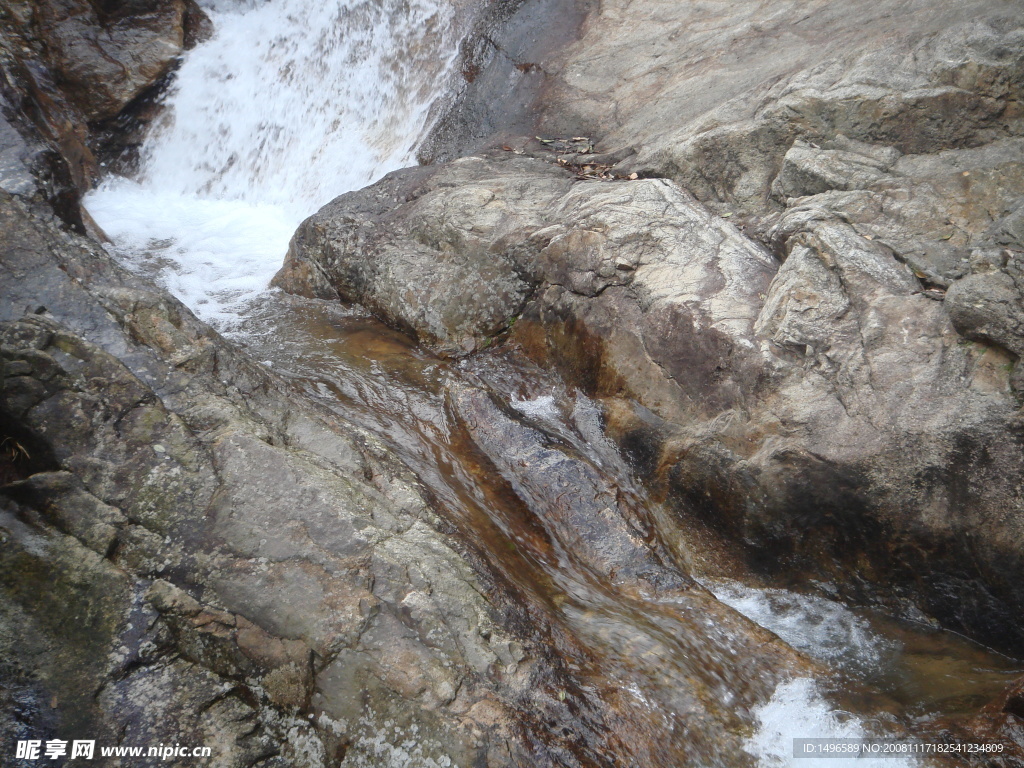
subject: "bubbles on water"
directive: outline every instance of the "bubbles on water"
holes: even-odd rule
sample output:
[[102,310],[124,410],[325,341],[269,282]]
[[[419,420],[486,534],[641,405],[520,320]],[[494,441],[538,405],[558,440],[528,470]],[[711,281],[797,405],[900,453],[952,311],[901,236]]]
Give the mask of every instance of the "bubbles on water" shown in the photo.
[[295,221],[277,206],[226,200],[211,200],[154,189],[125,179],[109,182],[88,198],[89,210],[113,242],[115,254],[138,271],[162,285],[200,316],[223,331],[234,329],[245,306],[264,291],[280,264],[281,257],[295,227]]
[[84,200],[92,216],[115,243],[115,251],[134,268],[156,278],[204,319],[225,331],[264,289],[282,262],[291,236],[299,222],[333,197],[367,185],[392,170],[414,163],[414,148],[426,125],[431,105],[444,90],[455,59],[460,32],[451,5],[440,0],[277,0],[260,3],[206,0],[215,30],[213,37],[187,54],[167,98],[167,107],[145,143],[138,180],[109,179]]
[[[744,749],[758,760],[762,768],[807,767],[819,762],[811,758],[795,758],[793,750],[794,739],[800,738],[859,739],[880,736],[868,732],[863,721],[849,713],[834,710],[822,696],[813,680],[806,678],[798,678],[779,685],[768,702],[756,708],[753,713],[758,725],[757,729],[744,745]],[[821,762],[830,766],[856,765],[862,768],[906,768],[919,765],[919,761],[911,757],[889,758],[830,758]]]
[[525,416],[536,419],[556,419],[560,416],[554,395],[542,395],[532,399],[512,399],[511,404],[514,408]]
[[872,630],[868,622],[840,603],[820,596],[804,595],[780,589],[756,589],[731,581],[707,581],[704,585],[720,600],[756,623],[770,630],[791,646],[819,660],[856,673],[870,674],[899,650],[895,642],[880,636]]

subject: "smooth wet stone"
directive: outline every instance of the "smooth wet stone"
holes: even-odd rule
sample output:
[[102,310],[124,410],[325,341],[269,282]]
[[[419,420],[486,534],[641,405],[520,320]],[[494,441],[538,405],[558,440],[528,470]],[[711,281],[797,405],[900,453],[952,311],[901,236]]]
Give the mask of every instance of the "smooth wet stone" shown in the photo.
[[[557,764],[519,736],[520,707],[545,712],[557,698],[524,703],[524,692],[550,690],[551,653],[521,627],[503,626],[501,585],[480,580],[423,496],[413,475],[371,435],[328,414],[229,345],[168,295],[120,270],[89,242],[61,231],[14,199],[4,199],[1,260],[3,305],[10,313],[0,324],[4,369],[0,427],[17,424],[20,439],[50,465],[0,490],[0,645],[6,662],[3,683],[27,698],[17,722],[0,715],[0,727],[139,744],[177,741],[213,745],[218,765],[332,766],[344,752],[367,759],[379,750],[399,750],[412,734],[437,761],[452,755],[461,764],[487,759],[492,765]],[[14,307],[25,305],[53,309],[22,317]],[[550,721],[569,723],[560,702]]]

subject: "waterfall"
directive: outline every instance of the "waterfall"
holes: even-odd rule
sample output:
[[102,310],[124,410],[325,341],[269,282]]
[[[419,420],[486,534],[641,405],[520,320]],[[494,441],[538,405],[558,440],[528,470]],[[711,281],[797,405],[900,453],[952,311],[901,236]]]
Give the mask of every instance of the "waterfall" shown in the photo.
[[240,314],[264,289],[282,261],[289,238],[300,221],[335,196],[365,186],[390,171],[413,163],[416,143],[424,132],[431,106],[443,91],[454,63],[459,37],[453,6],[442,0],[270,0],[263,2],[208,1],[205,5],[216,29],[212,38],[186,54],[165,103],[165,109],[144,144],[137,179],[111,177],[86,197],[86,206],[125,262],[153,276],[204,319],[225,331],[237,326]]
[[[815,763],[793,754],[794,738],[854,738],[890,733],[893,716],[867,717],[877,704],[860,689],[866,684],[913,702],[913,716],[959,707],[968,694],[1002,688],[1017,669],[947,638],[922,638],[830,599],[718,578],[701,580],[710,593],[812,659],[800,674],[834,674],[835,679],[789,678],[760,693],[743,676],[772,670],[744,619],[713,606],[697,588],[652,596],[617,586],[560,543],[559,532],[590,531],[617,513],[604,500],[629,512],[627,534],[591,547],[598,555],[623,550],[637,558],[659,551],[637,532],[666,519],[603,431],[600,405],[568,387],[555,373],[494,348],[455,364],[433,358],[364,316],[341,316],[334,304],[265,295],[298,222],[333,198],[414,162],[415,149],[451,76],[465,23],[449,0],[204,0],[216,33],[185,57],[141,154],[136,178],[107,178],[84,202],[124,264],[160,282],[207,322],[240,339],[253,358],[281,372],[307,398],[378,438],[421,482],[435,505],[524,601],[544,632],[571,640],[552,642],[590,711],[606,709],[625,732],[648,734],[636,744],[623,743],[624,765],[635,754],[675,755],[656,764],[758,765],[764,768]],[[368,754],[399,763],[409,757],[379,731],[354,744]],[[837,710],[828,698],[838,681],[857,681],[845,703],[859,710]],[[936,666],[934,658],[956,659],[964,687],[951,686],[950,661]],[[502,454],[515,447],[535,465],[500,462]],[[886,768],[917,765],[913,756],[885,759]],[[642,562],[659,564],[667,584],[675,566],[659,557]],[[475,392],[475,400],[452,398],[458,392]]]

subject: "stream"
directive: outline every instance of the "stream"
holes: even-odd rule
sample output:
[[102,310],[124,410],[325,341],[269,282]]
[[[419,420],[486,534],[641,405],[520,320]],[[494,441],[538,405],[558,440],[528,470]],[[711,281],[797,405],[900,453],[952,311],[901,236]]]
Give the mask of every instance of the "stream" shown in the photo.
[[[924,733],[935,719],[970,714],[995,696],[1024,666],[953,634],[837,602],[818,584],[793,592],[729,565],[652,501],[602,429],[601,405],[502,346],[458,362],[439,360],[359,309],[294,297],[267,289],[297,224],[329,200],[415,162],[415,150],[453,76],[459,42],[470,25],[465,11],[441,0],[270,0],[266,2],[207,0],[215,36],[186,55],[144,148],[136,178],[109,177],[85,200],[89,211],[112,241],[110,250],[123,264],[165,286],[202,318],[317,401],[377,436],[419,477],[446,520],[509,588],[523,615],[572,674],[559,697],[574,701],[590,732],[613,734],[593,748],[630,756],[620,764],[663,766],[811,765],[814,761],[792,759],[792,738]],[[857,760],[856,765],[917,765],[909,759]]]

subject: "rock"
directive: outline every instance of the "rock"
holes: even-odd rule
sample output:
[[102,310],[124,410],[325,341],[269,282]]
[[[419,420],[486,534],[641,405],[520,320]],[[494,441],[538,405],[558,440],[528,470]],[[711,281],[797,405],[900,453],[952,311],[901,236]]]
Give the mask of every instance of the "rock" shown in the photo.
[[[486,470],[506,480],[512,493],[500,503],[507,511],[493,516],[514,533],[515,548],[528,558],[557,562],[559,567],[549,571],[563,594],[563,618],[572,628],[572,634],[595,649],[608,667],[621,667],[626,677],[615,685],[621,690],[639,670],[651,711],[687,712],[690,725],[680,736],[656,717],[650,725],[664,734],[656,744],[641,744],[636,758],[645,757],[653,764],[670,764],[681,755],[739,755],[744,748],[728,734],[739,713],[776,687],[779,670],[800,670],[799,675],[820,675],[774,637],[727,609],[688,576],[681,558],[660,543],[649,500],[635,494],[582,448],[596,436],[588,430],[582,397],[576,401],[573,422],[578,434],[561,434],[557,440],[539,428],[546,416],[520,404],[510,407],[488,389],[463,385],[449,389],[449,401],[462,426],[486,458]],[[663,635],[620,619],[620,610],[638,610],[668,631],[684,652],[673,652]],[[593,603],[586,611],[573,607],[575,597],[595,588],[621,597],[610,612]],[[526,519],[514,522],[517,508]],[[640,723],[647,717],[633,714]]]
[[773,196],[784,198],[797,198],[819,194],[832,190],[851,190],[867,188],[885,176],[886,172],[899,157],[899,153],[893,148],[882,148],[891,156],[873,157],[875,153],[830,149],[819,149],[798,139],[784,157],[782,168],[772,187]]
[[[8,674],[16,674],[46,706],[25,712],[24,726],[36,734],[84,735],[111,743],[193,743],[214,746],[220,765],[325,765],[345,751],[371,754],[393,742],[388,719],[465,763],[504,743],[517,755],[518,690],[548,690],[548,651],[505,630],[496,605],[503,601],[463,562],[406,470],[365,433],[295,399],[286,386],[244,358],[170,298],[120,271],[89,242],[63,233],[10,197],[4,199],[2,337],[5,374],[0,412],[47,448],[56,470],[3,487],[0,637]],[[506,699],[489,686],[493,663],[504,669]],[[479,725],[464,714],[473,707],[504,714]],[[25,305],[51,304],[53,313],[19,316]],[[422,670],[424,685],[410,689],[408,680]],[[517,661],[503,649],[522,647]],[[322,455],[301,447],[324,446]]]
[[[683,503],[695,504],[716,525],[745,540],[763,568],[800,561],[841,582],[850,557],[867,579],[901,588],[950,625],[1012,648],[1022,640],[1016,609],[1023,597],[1008,574],[1019,568],[1020,517],[1003,515],[1024,469],[1019,448],[1022,436],[1008,377],[1013,359],[998,350],[964,345],[944,307],[888,244],[868,237],[833,211],[824,193],[799,199],[763,236],[784,263],[666,180],[571,183],[541,160],[503,153],[415,172],[418,195],[391,194],[400,175],[361,194],[394,206],[386,213],[349,215],[358,197],[341,198],[300,228],[281,279],[297,273],[324,276],[325,296],[346,275],[344,297],[360,301],[445,354],[460,354],[473,347],[430,332],[413,304],[378,300],[409,289],[393,267],[380,268],[375,257],[425,273],[455,252],[501,253],[505,279],[520,278],[532,288],[501,311],[523,313],[512,329],[512,340],[593,396],[640,405],[617,408],[608,428],[628,445],[646,441],[651,485]],[[445,305],[467,308],[486,272],[474,266],[445,280]],[[906,159],[891,150],[846,143],[844,151],[884,174]],[[462,313],[459,328],[478,347],[496,328],[490,315]],[[988,542],[970,569],[961,547],[967,529]],[[514,224],[495,228],[487,208],[518,212]],[[922,583],[915,574],[923,568],[934,574]],[[362,275],[357,283],[340,265]]]
[[[631,147],[634,154],[619,165],[623,171],[674,178],[703,201],[727,202],[746,211],[764,211],[769,189],[796,139],[822,146],[842,135],[856,141],[887,145],[911,154],[978,145],[1002,137],[1001,123],[1012,125],[1011,133],[1019,133],[1019,114],[1005,105],[1022,65],[1015,15],[1020,7],[981,1],[938,9],[926,3],[885,3],[836,9],[825,3],[773,3],[770,10],[752,6],[724,11],[718,7],[682,6],[649,19],[619,6],[609,6],[587,24],[583,36],[558,59],[555,74],[540,101],[541,131],[601,136],[604,149]],[[660,34],[645,34],[646,24],[657,25]]]
[[78,189],[68,160],[55,148],[44,140],[35,127],[25,118],[14,113],[11,99],[17,95],[0,88],[0,188],[5,192],[38,203],[47,211],[54,211],[64,220],[79,231],[84,231],[83,214],[78,207]]
[[180,1],[125,4],[111,4],[98,10],[86,0],[49,0],[38,6],[33,16],[37,28],[31,31],[34,38],[45,41],[48,63],[69,99],[78,107],[90,122],[112,118],[167,72],[184,48],[185,3]]
[[525,135],[532,136],[538,133],[536,112],[530,108],[550,80],[552,60],[568,41],[576,38],[589,10],[587,2],[556,0],[501,0],[481,5],[471,4],[466,10],[466,33],[459,46],[459,73],[445,99],[434,108],[440,112],[416,150],[421,163],[447,162]]
[[6,193],[30,196],[37,190],[36,178],[32,171],[36,160],[33,150],[7,119],[0,119],[0,186]]
[[653,593],[694,588],[694,582],[682,573],[667,554],[653,551],[649,544],[650,532],[642,527],[643,511],[629,508],[598,467],[556,446],[549,445],[543,434],[506,415],[485,391],[465,389],[451,394],[458,414],[473,438],[502,475],[508,479],[517,495],[532,509],[564,558],[580,561],[582,568],[597,575],[601,583],[621,589],[645,589]]
[[1024,717],[1021,697],[1024,681],[1018,680],[1013,683],[994,701],[982,708],[981,712],[964,722],[949,717],[945,722],[941,721],[937,736],[947,742],[959,741],[965,743],[1001,745],[1000,751],[992,753],[984,759],[986,765],[990,765],[994,768],[1014,768],[1024,763],[1024,749],[1021,745],[1024,728]]
[[1006,270],[969,275],[955,282],[946,294],[945,301],[952,321],[958,331],[966,338],[998,345],[1008,350],[1019,358],[1024,354],[1024,296],[1019,285]]
[[62,532],[74,537],[99,555],[108,555],[118,539],[118,528],[127,522],[118,509],[102,503],[96,497],[84,490],[76,476],[66,472],[38,472],[21,482],[7,485],[4,489],[4,493],[24,506],[38,511],[45,516],[46,521]]
[[[1013,359],[997,351],[963,345],[942,305],[924,295],[912,270],[894,258],[891,252],[820,209],[794,208],[778,222],[771,239],[786,244],[781,268],[727,225],[696,227],[670,247],[641,239],[652,218],[634,197],[631,217],[623,216],[606,230],[606,238],[645,244],[642,262],[631,282],[593,297],[556,285],[539,287],[538,298],[516,326],[515,336],[533,356],[558,366],[569,381],[600,397],[635,401],[654,421],[626,405],[608,427],[627,446],[646,440],[653,484],[679,499],[685,515],[699,509],[706,520],[749,543],[752,558],[763,567],[808,560],[830,578],[843,582],[844,560],[859,551],[858,573],[882,585],[901,584],[948,624],[1014,648],[1020,641],[1014,612],[1020,598],[1005,574],[1019,567],[1017,549],[1023,532],[1014,497],[1023,469],[1019,449],[1022,434],[1007,376]],[[989,543],[976,571],[964,568],[964,553],[952,555],[968,529]],[[560,253],[562,266],[589,263],[589,252]],[[933,573],[923,591],[912,587],[922,569]],[[668,221],[685,221],[677,209]],[[655,232],[668,229],[661,216]],[[570,216],[566,229],[580,225]]]
[[[931,155],[907,155],[899,158],[884,172],[876,171],[876,178],[853,185],[856,174],[850,175],[839,166],[831,166],[836,153],[825,150],[799,150],[806,162],[814,162],[835,180],[845,175],[849,183],[837,183],[825,192],[820,187],[792,190],[806,195],[786,198],[788,207],[811,207],[828,210],[852,225],[862,236],[887,246],[930,287],[943,289],[970,272],[978,254],[994,248],[1000,251],[996,233],[1003,218],[1019,204],[1019,187],[1024,181],[1024,143],[1019,139],[1003,139],[971,149],[950,150]],[[788,173],[785,164],[778,184]],[[876,152],[892,148],[875,146]]]
[[[614,542],[583,536],[591,566],[638,575],[663,596],[688,594],[686,616],[658,607],[686,639],[688,672],[666,678],[655,662],[633,660],[649,649],[654,660],[677,652],[663,639],[570,607],[563,615],[491,566],[487,553],[445,519],[410,470],[373,435],[327,411],[224,341],[168,295],[117,268],[91,241],[67,233],[16,198],[4,196],[0,208],[0,348],[4,366],[0,429],[20,428],[46,465],[0,490],[0,650],[5,654],[4,683],[34,705],[0,721],[5,741],[11,734],[84,735],[107,744],[191,743],[211,746],[219,766],[372,764],[381,757],[495,766],[605,764],[609,753],[639,764],[670,763],[688,743],[744,765],[739,739],[751,708],[767,699],[778,680],[821,670],[699,589],[655,545],[630,533],[628,517],[605,514],[606,504],[566,504],[559,534],[571,537],[571,523],[605,520]],[[663,717],[578,664],[603,648],[613,649],[625,670],[640,664],[668,707],[704,714],[673,742],[653,743],[645,736]],[[541,433],[513,424],[476,437],[498,458],[508,435],[530,461]],[[613,499],[596,466],[566,458],[559,466],[572,478],[590,479],[599,503]],[[735,651],[735,642],[750,650],[733,669],[706,660]],[[495,216],[485,235],[502,236],[507,217]],[[720,705],[727,693],[747,702],[737,710]],[[526,195],[532,181],[517,176],[509,186]],[[564,172],[549,169],[548,183],[565,188]],[[631,584],[621,586],[628,599],[642,599]]]
[[1002,710],[1023,720],[1024,720],[1024,681],[1018,680],[1015,684],[1010,687]]
[[[747,542],[749,556],[763,568],[800,562],[864,598],[866,582],[885,586],[872,594],[897,606],[908,596],[950,626],[1011,650],[1024,647],[1018,616],[1024,597],[1015,583],[1021,564],[1021,424],[1015,391],[1021,391],[1019,264],[1023,125],[1019,105],[1024,51],[1020,3],[977,1],[938,9],[920,2],[843,6],[782,2],[740,8],[682,5],[652,11],[610,2],[590,14],[576,41],[539,63],[546,79],[530,107],[540,136],[597,136],[596,154],[562,157],[567,162],[608,162],[616,175],[671,179],[687,191],[655,179],[613,183],[577,182],[566,192],[522,194],[510,187],[502,159],[484,155],[492,178],[465,178],[455,165],[433,169],[435,178],[497,192],[496,205],[545,214],[501,248],[532,288],[511,339],[607,405],[610,430],[656,491],[677,500],[680,516],[698,515]],[[414,203],[397,199],[373,226],[400,242],[415,239]],[[500,141],[541,161],[545,151],[528,139]],[[467,230],[478,214],[471,205],[454,203]],[[444,343],[417,330],[418,339],[436,348]],[[699,203],[737,223],[738,230],[711,215]],[[456,104],[452,120],[476,120]],[[482,118],[474,135],[476,141],[491,130]]]
[[[607,429],[681,521],[695,514],[744,545],[757,566],[812,574],[859,598],[917,602],[947,625],[1007,649],[1024,648],[1021,505],[1024,437],[1009,371],[1016,314],[983,286],[1017,274],[1002,250],[1018,241],[1021,41],[1016,5],[979,0],[937,10],[921,2],[847,6],[779,1],[771,6],[646,8],[605,3],[554,63],[503,59],[493,41],[466,54],[481,70],[457,103],[486,105],[488,88],[505,88],[500,108],[454,122],[438,153],[484,138],[540,80],[539,123],[553,136],[601,134],[603,160],[616,164],[619,181],[581,181],[524,137],[515,149],[397,173],[326,206],[297,231],[277,285],[307,296],[359,302],[445,356],[463,356],[506,338],[604,404]],[[387,446],[248,359],[159,289],[118,269],[94,244],[59,229],[27,189],[0,193],[0,425],[35,455],[0,491],[0,683],[28,704],[0,720],[5,742],[19,733],[88,734],[133,745],[184,739],[215,746],[217,765],[309,766],[400,762],[511,765],[673,765],[686,758],[746,766],[741,747],[753,711],[783,679],[820,670],[692,584],[679,557],[672,521],[652,521],[610,488],[599,466],[473,386],[452,390],[451,414],[484,467],[509,487],[508,509],[532,519],[539,554],[565,553],[589,576],[538,597],[513,574],[503,575]],[[51,1],[37,17],[21,2],[4,9],[4,35],[40,23],[55,43],[4,56],[20,109],[37,97],[36,131],[55,144],[76,184],[89,177],[87,120],[108,121],[167,69],[169,50],[185,45],[191,5]],[[17,121],[7,157],[30,165],[35,138]],[[616,674],[652,681],[657,706],[640,706]],[[139,66],[96,86],[109,61],[136,52]],[[960,326],[987,342],[968,345],[955,329],[957,306],[970,308]],[[650,628],[623,619],[622,607],[649,618]],[[501,4],[491,21],[511,18],[516,6]],[[612,602],[576,601],[594,589]]]
[[[397,172],[366,189],[340,197],[306,220],[293,237],[286,260],[273,284],[292,293],[361,303],[386,321],[407,330],[442,354],[460,356],[486,345],[510,326],[525,304],[532,287],[529,268],[509,250],[522,247],[527,235],[544,224],[549,204],[570,185],[569,175],[551,165],[515,156],[491,159],[465,158],[437,174],[418,170]],[[400,218],[390,211],[401,204]]]

